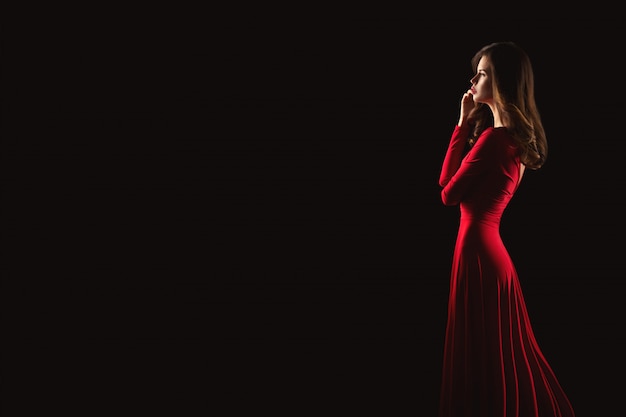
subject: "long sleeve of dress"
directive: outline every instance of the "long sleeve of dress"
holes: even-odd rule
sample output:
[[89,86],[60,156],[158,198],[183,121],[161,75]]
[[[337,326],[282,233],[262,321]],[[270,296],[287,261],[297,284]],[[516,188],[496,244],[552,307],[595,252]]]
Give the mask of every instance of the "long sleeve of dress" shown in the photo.
[[469,128],[456,125],[452,134],[444,160],[439,180],[439,184],[441,187],[445,187],[452,177],[455,174],[459,167],[462,159],[464,150],[469,133]]
[[456,125],[454,130],[445,156],[440,176],[439,183],[442,188],[441,197],[445,206],[457,205],[472,189],[488,170],[492,169],[499,152],[497,144],[491,134],[492,129],[485,130],[465,157],[463,155],[469,133],[469,127]]

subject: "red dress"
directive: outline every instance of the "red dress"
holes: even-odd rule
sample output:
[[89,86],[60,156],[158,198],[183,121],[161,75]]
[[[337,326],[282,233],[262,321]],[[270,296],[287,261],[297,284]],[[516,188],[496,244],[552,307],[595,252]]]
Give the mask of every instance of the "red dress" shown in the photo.
[[538,345],[532,330],[515,267],[501,239],[499,228],[502,214],[515,192],[521,179],[521,166],[514,142],[505,128],[487,128],[464,157],[469,128],[456,126],[454,130],[444,161],[440,178],[442,200],[444,205],[460,205],[460,223],[453,258],[444,353],[439,417],[573,417],[574,413],[570,403]]

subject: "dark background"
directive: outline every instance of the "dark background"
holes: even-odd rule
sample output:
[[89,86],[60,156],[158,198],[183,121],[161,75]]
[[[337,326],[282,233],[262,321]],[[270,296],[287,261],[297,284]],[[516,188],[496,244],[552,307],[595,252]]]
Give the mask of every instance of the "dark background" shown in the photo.
[[4,322],[17,349],[5,358],[4,369],[19,368],[2,380],[6,399],[21,398],[19,415],[31,415],[34,408],[59,409],[66,415],[142,414],[159,410],[171,415],[242,415],[249,412],[277,415],[355,415],[434,416],[436,412],[451,260],[459,208],[442,206],[437,182],[440,166],[457,116],[460,99],[472,76],[470,58],[484,43],[513,39],[529,53],[535,69],[537,100],[549,138],[549,160],[542,170],[528,173],[504,217],[501,232],[518,269],[537,339],[580,417],[614,414],[621,404],[623,361],[623,134],[624,94],[621,50],[624,19],[474,19],[387,17],[320,18],[314,14],[288,11],[286,18],[239,14],[202,16],[141,13],[108,19],[93,10],[67,22],[20,26],[4,33],[3,58],[3,187],[8,261],[16,268],[4,268]]

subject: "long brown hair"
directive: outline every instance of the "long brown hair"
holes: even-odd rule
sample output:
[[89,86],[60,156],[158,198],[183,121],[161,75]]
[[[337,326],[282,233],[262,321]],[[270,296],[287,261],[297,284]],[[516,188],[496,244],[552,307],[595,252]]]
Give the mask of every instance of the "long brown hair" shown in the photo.
[[[494,42],[483,47],[474,55],[471,62],[474,72],[476,72],[479,60],[483,57],[487,58],[491,64],[492,74],[492,87],[494,103],[500,115],[502,122],[509,132],[518,143],[521,161],[527,168],[538,169],[545,163],[548,148],[546,136],[539,112],[536,104],[534,92],[534,74],[530,59],[524,50],[512,42]],[[469,119],[473,124],[473,131],[469,141],[471,145],[486,128],[493,125],[493,117],[488,106],[483,103],[478,103],[470,114]]]

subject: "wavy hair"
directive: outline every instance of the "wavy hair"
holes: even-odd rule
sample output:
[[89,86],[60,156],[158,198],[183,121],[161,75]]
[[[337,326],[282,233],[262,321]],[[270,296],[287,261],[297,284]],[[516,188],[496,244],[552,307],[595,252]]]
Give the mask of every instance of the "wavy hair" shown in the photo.
[[[534,75],[532,65],[529,57],[524,50],[512,42],[495,42],[485,46],[476,53],[471,60],[472,68],[476,72],[479,60],[485,56],[490,63],[492,76],[492,88],[494,104],[500,115],[503,124],[518,144],[521,162],[528,168],[535,170],[543,166],[546,160],[548,148],[546,136],[539,112],[536,104],[534,92]],[[478,102],[468,117],[474,127],[469,142],[471,146],[486,128],[493,125],[493,116],[486,104]]]

